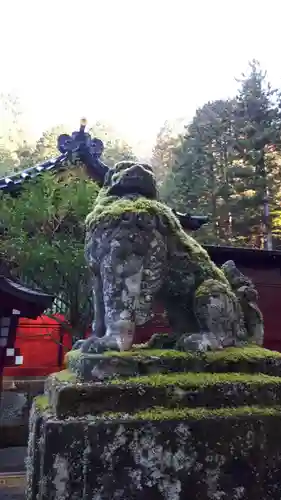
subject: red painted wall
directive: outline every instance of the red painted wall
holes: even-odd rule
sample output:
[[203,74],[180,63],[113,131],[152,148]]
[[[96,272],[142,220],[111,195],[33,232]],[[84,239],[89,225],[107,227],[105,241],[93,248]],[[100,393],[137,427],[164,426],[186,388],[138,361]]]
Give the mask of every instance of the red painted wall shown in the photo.
[[[6,367],[4,370],[4,376],[22,377],[45,376],[62,369],[58,364],[59,343],[62,341],[64,352],[70,350],[72,342],[69,333],[62,331],[59,323],[55,320],[43,315],[34,320],[24,318],[20,318],[17,333],[15,347],[19,348],[20,352],[23,357],[23,365],[12,367]],[[57,315],[57,317],[63,319],[63,316]]]
[[259,293],[259,306],[264,316],[265,332],[264,347],[273,350],[281,351],[281,277],[279,269],[273,270],[263,270],[241,269],[244,273],[252,279]]

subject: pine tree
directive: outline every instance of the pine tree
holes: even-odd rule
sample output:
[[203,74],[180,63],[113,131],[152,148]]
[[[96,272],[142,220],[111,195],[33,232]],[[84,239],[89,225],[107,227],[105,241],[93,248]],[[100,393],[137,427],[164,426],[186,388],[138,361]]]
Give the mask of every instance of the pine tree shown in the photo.
[[166,179],[170,172],[174,161],[174,152],[178,145],[179,141],[179,135],[175,130],[177,122],[173,123],[168,121],[166,121],[159,131],[157,135],[155,144],[152,152],[151,163],[155,173],[158,183],[161,188]]
[[280,170],[272,154],[272,148],[280,149],[280,132],[281,128],[280,95],[278,91],[272,89],[266,78],[266,73],[262,71],[258,62],[254,60],[249,65],[249,75],[242,75],[239,92],[236,100],[234,112],[235,144],[235,149],[237,153],[237,167],[234,173],[235,194],[232,208],[234,232],[245,237],[251,243],[256,242],[257,246],[261,246],[261,240],[264,239],[265,247],[271,249],[271,232],[269,216],[269,207],[274,205],[274,201],[277,193],[280,188]]
[[175,163],[169,176],[162,190],[167,201],[180,203],[182,209],[198,213],[203,213],[210,216],[211,224],[202,231],[202,236],[213,243],[219,239],[227,239],[229,234],[228,226],[229,200],[231,192],[231,185],[229,181],[229,169],[233,160],[233,142],[234,138],[232,128],[232,101],[225,101],[219,100],[205,104],[202,108],[198,109],[193,120],[186,128],[186,132],[174,154]]

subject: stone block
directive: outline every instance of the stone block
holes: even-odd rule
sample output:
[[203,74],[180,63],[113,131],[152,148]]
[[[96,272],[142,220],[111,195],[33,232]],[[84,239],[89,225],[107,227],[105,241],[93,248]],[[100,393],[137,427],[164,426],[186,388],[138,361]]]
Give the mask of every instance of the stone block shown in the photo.
[[37,500],[40,485],[41,463],[43,457],[41,448],[42,442],[41,438],[44,425],[44,420],[48,417],[49,413],[47,410],[47,405],[45,404],[45,400],[42,396],[35,399],[31,409],[29,423],[29,433],[26,463],[26,477],[27,481],[26,492],[26,500]]
[[[128,353],[106,353],[102,355],[84,355],[78,351],[67,355],[68,369],[49,377],[45,385],[45,395],[35,398],[31,415],[27,464],[27,500],[252,500],[258,498],[262,500],[280,500],[281,478],[281,432],[280,428],[281,406],[281,354],[254,347],[232,349],[200,355],[175,351],[138,348]],[[101,382],[92,375],[99,362],[99,369],[107,371],[109,377]]]
[[84,498],[83,493],[83,466],[84,468],[83,456],[85,452],[85,437],[86,435],[84,422],[72,420],[68,422],[58,420],[46,409],[38,408],[35,400],[33,407],[31,418],[30,435],[28,446],[27,469],[27,483],[26,500],[48,500],[55,499],[60,500],[65,499],[80,500]]
[[99,373],[106,374],[108,378],[121,377],[130,377],[144,375],[148,375],[152,373],[187,372],[215,372],[219,373],[226,372],[257,373],[280,376],[281,374],[281,353],[267,350],[254,345],[241,348],[236,347],[224,349],[220,351],[208,352],[204,354],[189,353],[166,349],[159,349],[135,348],[131,351],[123,352],[108,352],[103,355],[89,354],[83,354],[80,350],[70,351],[66,356],[66,366],[81,379],[85,381],[94,380],[99,378]]
[[[183,373],[157,374],[126,379],[117,379],[103,383],[99,382],[85,383],[75,383],[68,370],[50,376],[46,387],[46,391],[52,411],[59,418],[65,418],[69,416],[98,415],[108,412],[126,412],[131,413],[155,406],[168,408],[185,407],[193,408],[198,407],[215,408],[259,405],[263,406],[278,405],[281,401],[281,378],[259,374],[255,375],[228,373],[221,374],[205,373]],[[68,383],[68,374],[70,375]]]
[[281,476],[281,444],[280,409],[268,409],[255,407],[220,410],[176,410],[151,410],[130,416],[113,414],[109,417],[57,419],[49,415],[45,416],[40,440],[41,458],[38,494],[26,499],[47,500],[206,500],[214,499],[247,500],[258,498],[265,500],[280,500]]

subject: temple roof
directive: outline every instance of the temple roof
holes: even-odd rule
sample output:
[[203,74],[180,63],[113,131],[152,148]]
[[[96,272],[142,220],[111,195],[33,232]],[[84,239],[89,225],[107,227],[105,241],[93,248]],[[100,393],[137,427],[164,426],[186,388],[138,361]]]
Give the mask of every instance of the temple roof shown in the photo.
[[57,171],[63,169],[65,166],[65,162],[67,158],[65,153],[55,158],[46,161],[42,163],[25,169],[2,178],[0,178],[0,192],[10,192],[17,191],[25,181],[35,178],[45,172],[52,171]]
[[252,248],[208,245],[204,245],[211,258],[217,265],[221,265],[228,260],[233,260],[238,267],[240,266],[252,269],[281,269],[281,251],[273,250],[271,251]]
[[54,297],[51,295],[38,290],[33,290],[24,286],[18,282],[4,276],[0,276],[0,292],[1,302],[7,298],[11,304],[15,304],[13,307],[18,308],[17,305],[19,303],[24,306],[24,309],[29,309],[33,307],[37,310],[39,309],[42,312],[53,304]]

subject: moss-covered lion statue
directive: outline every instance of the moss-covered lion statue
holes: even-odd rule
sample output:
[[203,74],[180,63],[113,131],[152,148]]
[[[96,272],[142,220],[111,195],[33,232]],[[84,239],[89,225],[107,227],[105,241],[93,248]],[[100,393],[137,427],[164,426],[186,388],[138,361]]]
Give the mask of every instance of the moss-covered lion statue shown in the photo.
[[[93,336],[82,343],[82,352],[100,352],[107,350],[129,350],[132,345],[136,326],[145,324],[151,317],[155,301],[160,301],[166,309],[174,334],[169,339],[169,346],[180,349],[204,351],[239,345],[250,341],[261,344],[263,340],[263,324],[261,314],[256,304],[256,292],[251,282],[237,270],[233,262],[227,262],[221,270],[212,262],[207,253],[196,241],[183,230],[178,219],[172,210],[159,201],[155,177],[150,165],[121,162],[108,171],[92,212],[86,218],[85,256],[92,274],[95,309],[95,320],[93,326]],[[160,340],[153,337],[151,345]]]

